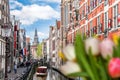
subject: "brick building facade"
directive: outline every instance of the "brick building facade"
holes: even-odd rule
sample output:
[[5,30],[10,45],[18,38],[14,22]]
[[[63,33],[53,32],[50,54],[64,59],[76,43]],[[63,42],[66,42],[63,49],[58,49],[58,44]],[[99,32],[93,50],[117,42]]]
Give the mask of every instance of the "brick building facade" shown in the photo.
[[88,37],[92,37],[90,36],[96,35],[100,38],[98,39],[103,39],[104,37],[108,37],[112,38],[114,34],[115,35],[119,35],[120,37],[120,28],[119,30],[120,22],[120,0],[75,0],[78,1],[79,5],[78,9],[77,7],[76,9],[74,5],[76,3],[72,0],[71,0],[72,8],[72,17],[71,17],[73,25],[69,25],[67,37],[67,42],[72,43],[74,39],[77,32],[82,33],[80,34],[84,34]]

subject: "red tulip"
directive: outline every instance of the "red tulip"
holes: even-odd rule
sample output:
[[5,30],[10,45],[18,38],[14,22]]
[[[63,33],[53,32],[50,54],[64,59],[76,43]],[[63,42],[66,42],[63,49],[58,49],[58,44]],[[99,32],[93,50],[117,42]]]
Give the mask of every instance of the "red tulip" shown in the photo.
[[109,62],[108,66],[108,70],[109,74],[112,78],[116,78],[120,77],[120,58],[112,58]]

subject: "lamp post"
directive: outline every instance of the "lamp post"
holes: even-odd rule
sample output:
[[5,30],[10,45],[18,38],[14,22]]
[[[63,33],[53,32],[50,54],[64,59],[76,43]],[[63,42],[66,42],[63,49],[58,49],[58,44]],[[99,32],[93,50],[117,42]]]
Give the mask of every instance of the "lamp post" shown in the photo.
[[6,47],[5,52],[5,80],[7,80],[7,76],[8,78],[7,73],[7,63],[8,59],[7,61],[8,55],[10,52],[10,48],[9,39],[11,31],[11,29],[9,25],[10,24],[4,24],[2,27],[2,35],[5,39],[6,43],[5,49]]

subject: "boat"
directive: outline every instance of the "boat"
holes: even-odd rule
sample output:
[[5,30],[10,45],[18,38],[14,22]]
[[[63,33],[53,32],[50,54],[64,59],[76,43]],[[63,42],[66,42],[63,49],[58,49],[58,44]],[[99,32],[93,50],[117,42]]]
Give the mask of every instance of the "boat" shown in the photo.
[[47,76],[47,67],[45,66],[41,66],[37,68],[36,73],[37,76],[43,77]]

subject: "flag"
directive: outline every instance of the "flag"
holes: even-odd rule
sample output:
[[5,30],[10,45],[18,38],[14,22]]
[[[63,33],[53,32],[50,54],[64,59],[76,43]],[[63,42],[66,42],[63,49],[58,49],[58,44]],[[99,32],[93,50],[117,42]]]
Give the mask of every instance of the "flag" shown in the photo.
[[26,48],[24,48],[24,55],[26,55]]
[[26,55],[26,48],[23,48],[21,51],[22,56],[23,55]]

